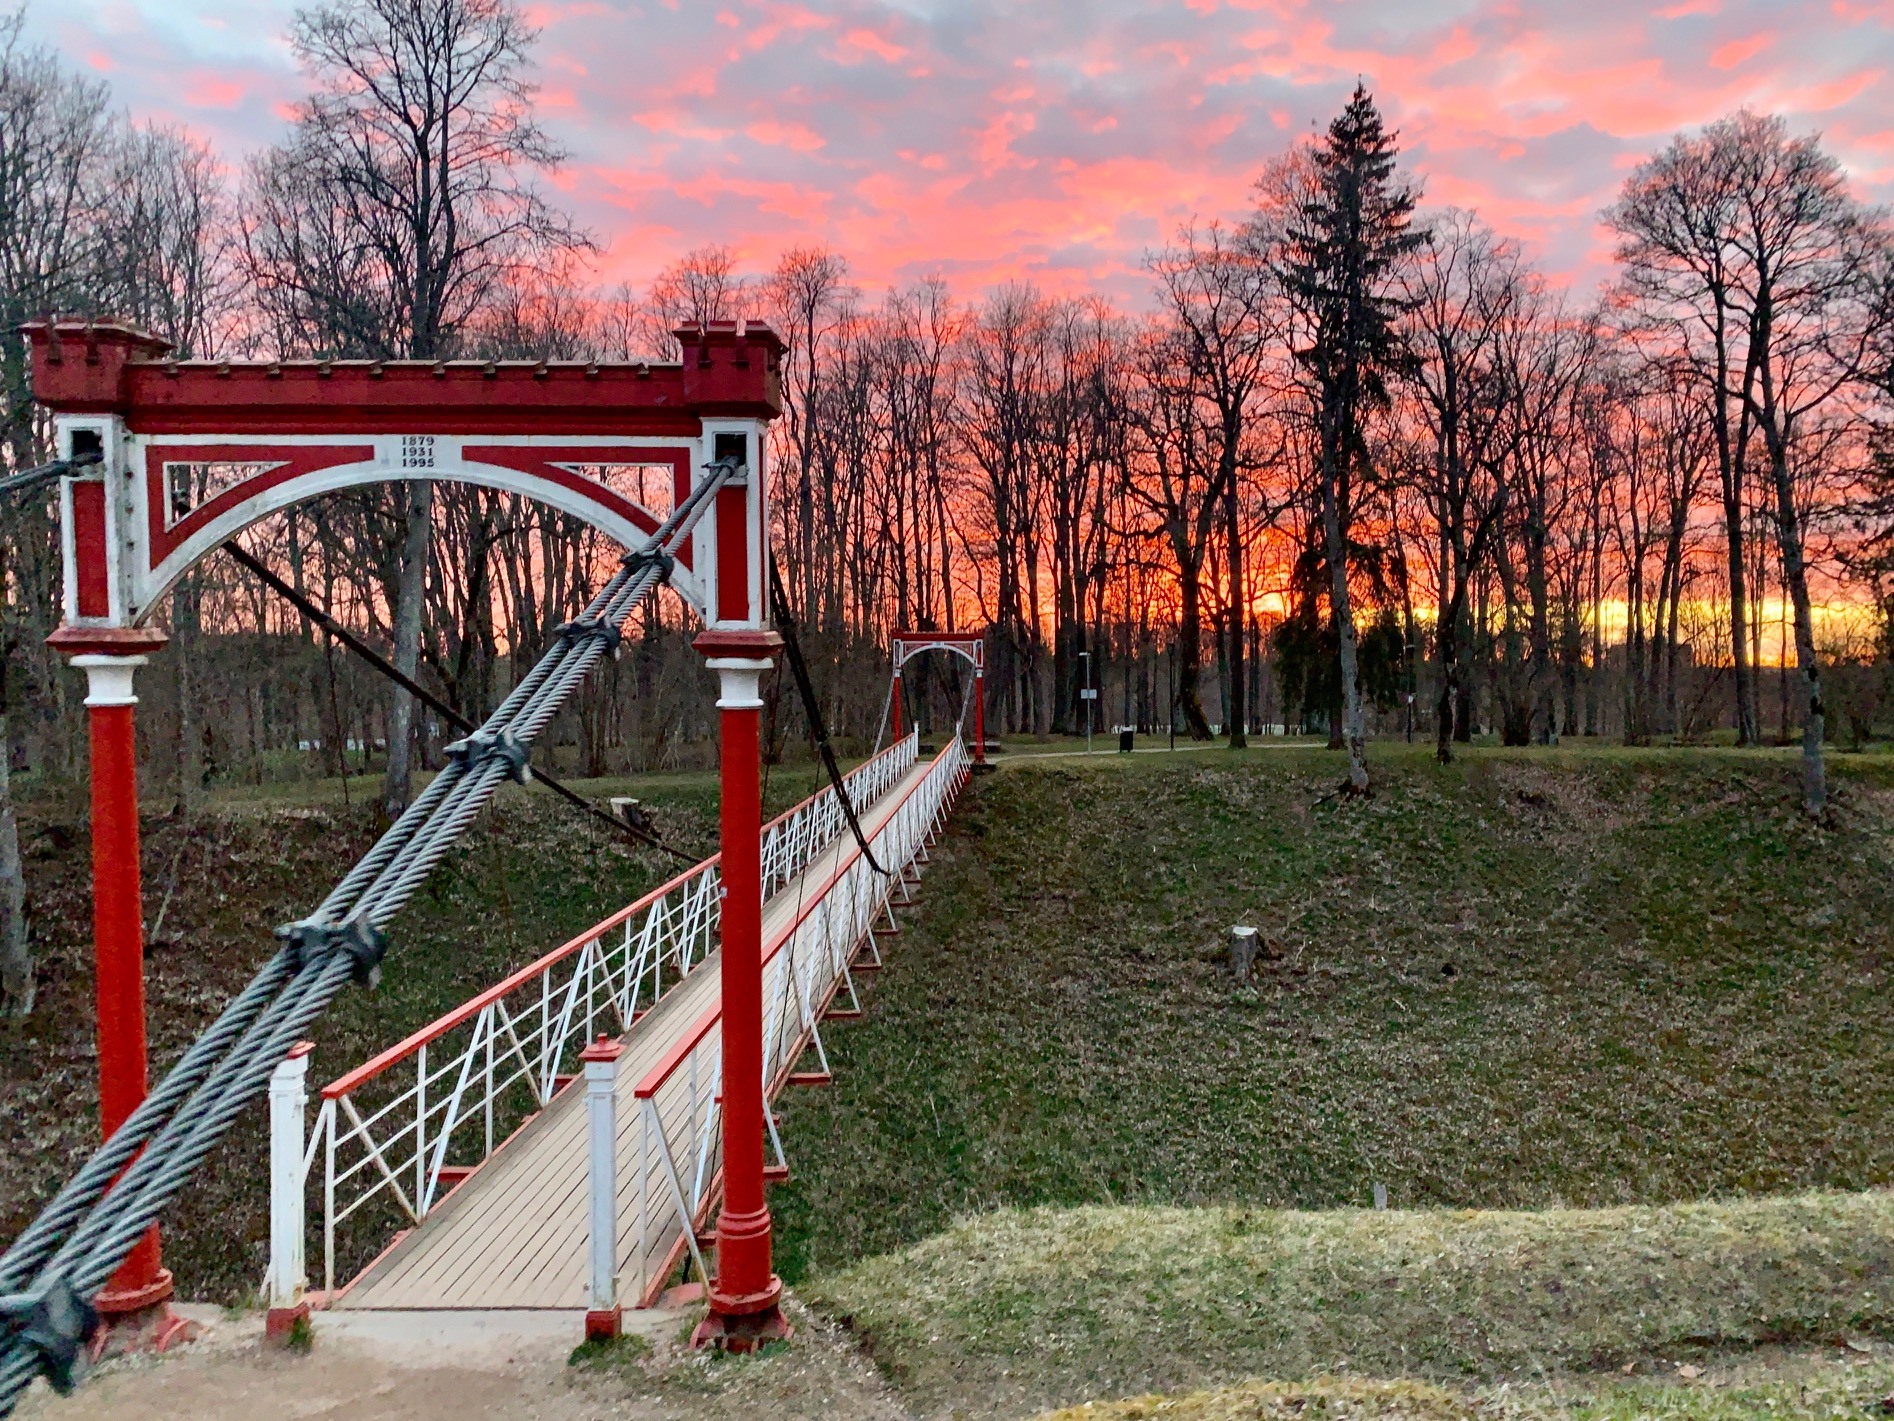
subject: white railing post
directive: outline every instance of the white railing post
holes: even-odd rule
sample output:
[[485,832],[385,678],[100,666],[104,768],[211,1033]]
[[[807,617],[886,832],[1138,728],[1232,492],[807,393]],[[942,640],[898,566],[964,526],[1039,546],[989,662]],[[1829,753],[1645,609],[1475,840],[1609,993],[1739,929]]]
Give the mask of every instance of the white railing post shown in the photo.
[[313,1042],[299,1042],[273,1071],[269,1087],[270,1117],[270,1259],[265,1285],[267,1297],[266,1339],[276,1342],[286,1342],[297,1325],[309,1317],[304,1260],[305,1232],[305,1183],[306,1079]]
[[623,1045],[601,1036],[581,1053],[585,1078],[589,1134],[589,1305],[584,1322],[587,1341],[603,1341],[619,1336],[623,1313],[617,1296],[616,1078],[617,1064]]

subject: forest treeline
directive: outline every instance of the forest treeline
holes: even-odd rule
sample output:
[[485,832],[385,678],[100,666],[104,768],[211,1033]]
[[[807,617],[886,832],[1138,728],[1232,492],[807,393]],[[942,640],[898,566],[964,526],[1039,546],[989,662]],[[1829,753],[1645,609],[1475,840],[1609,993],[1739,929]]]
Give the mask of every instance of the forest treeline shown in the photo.
[[[763,318],[789,342],[771,451],[775,543],[840,729],[867,739],[884,715],[886,635],[894,627],[989,628],[988,725],[1040,735],[1121,724],[1235,743],[1275,729],[1327,731],[1362,790],[1371,733],[1431,737],[1443,759],[1476,733],[1527,746],[1570,737],[1804,739],[1810,807],[1821,808],[1823,742],[1872,736],[1884,707],[1894,602],[1894,459],[1882,427],[1894,395],[1894,237],[1818,138],[1746,110],[1675,138],[1635,168],[1602,218],[1616,238],[1616,268],[1604,290],[1581,300],[1473,212],[1432,207],[1365,88],[1309,140],[1258,155],[1255,186],[1226,212],[1200,214],[1146,258],[1148,294],[1132,309],[1019,281],[976,292],[935,277],[872,293],[853,277],[848,252],[801,244],[772,257],[712,246],[676,255],[645,288],[599,286],[600,243],[549,195],[563,153],[534,115],[533,31],[510,0],[316,0],[291,26],[309,92],[273,142],[237,162],[182,131],[128,120],[105,85],[28,40],[20,14],[0,22],[0,326],[58,312],[125,317],[197,356],[668,358],[680,321]],[[489,489],[418,483],[330,495],[246,533],[245,546],[475,719],[596,587],[616,552],[570,517]],[[439,728],[229,559],[212,558],[179,586],[161,613],[174,640],[143,680],[145,751],[153,781],[187,805],[207,782],[386,769],[390,808],[438,751]],[[4,510],[8,766],[51,785],[77,783],[84,753],[77,685],[42,643],[60,617],[55,508],[43,495]],[[678,764],[707,753],[710,701],[677,604],[660,603],[558,735],[572,764],[593,773]],[[0,340],[5,464],[24,468],[47,457],[48,427],[31,402],[21,339]],[[959,704],[951,668],[926,669],[908,687],[922,718]]]

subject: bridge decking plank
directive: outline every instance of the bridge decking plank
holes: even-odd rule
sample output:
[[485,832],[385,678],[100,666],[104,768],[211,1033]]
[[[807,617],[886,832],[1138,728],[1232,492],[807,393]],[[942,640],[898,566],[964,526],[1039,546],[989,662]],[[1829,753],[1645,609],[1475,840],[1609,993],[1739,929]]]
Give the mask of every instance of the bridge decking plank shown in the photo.
[[[586,1116],[582,1086],[565,1091],[350,1287],[337,1306],[355,1309],[582,1308],[586,1306],[587,1189]],[[633,1092],[641,1079],[717,999],[719,961],[713,953],[628,1031],[616,1075],[621,1297],[635,1292],[639,1273],[636,1175],[640,1164],[641,1107]],[[805,893],[826,883],[851,842],[845,835],[820,853],[764,905],[764,942],[778,937],[807,905]],[[648,1176],[654,1189],[648,1256],[655,1262],[678,1236],[662,1162],[653,1149]],[[922,760],[861,815],[865,831],[874,833],[928,768]],[[690,1109],[689,1081],[681,1072],[655,1098],[660,1115],[673,1127]],[[812,935],[818,914],[811,914],[794,941]],[[676,1167],[688,1182],[695,1160],[679,1159]]]
[[[546,1157],[558,1158],[583,1148],[584,1114],[582,1087],[570,1088],[428,1219],[436,1232],[424,1243],[421,1229],[376,1269],[377,1280],[389,1293],[379,1306],[415,1306],[395,1299],[413,1290],[429,1296],[452,1293],[465,1269],[479,1267],[480,1256],[496,1242],[503,1241],[508,1221],[544,1205],[534,1195],[545,1186],[539,1161]],[[669,1032],[682,1028],[714,996],[714,957],[707,963],[711,970],[697,969],[634,1028],[627,1054],[655,1058]],[[350,1295],[349,1305],[362,1306],[356,1299],[372,1281],[366,1277]],[[467,1214],[456,1226],[448,1222],[456,1210]],[[400,1266],[411,1254],[421,1254],[404,1267]],[[480,1188],[474,1182],[488,1175]]]

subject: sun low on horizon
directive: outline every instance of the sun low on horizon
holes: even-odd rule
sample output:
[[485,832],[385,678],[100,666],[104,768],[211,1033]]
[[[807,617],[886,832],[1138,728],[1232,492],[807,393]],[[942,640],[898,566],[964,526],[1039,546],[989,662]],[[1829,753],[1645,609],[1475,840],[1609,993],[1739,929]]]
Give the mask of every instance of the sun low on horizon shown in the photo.
[[[786,247],[820,243],[847,257],[853,279],[870,289],[940,274],[964,294],[1023,278],[1056,292],[1096,291],[1132,307],[1144,299],[1143,257],[1189,218],[1241,216],[1261,167],[1338,110],[1357,81],[1367,84],[1395,127],[1427,205],[1472,208],[1556,280],[1588,292],[1609,269],[1611,245],[1597,218],[1631,167],[1674,134],[1744,106],[1783,114],[1794,131],[1820,131],[1865,200],[1894,199],[1894,0],[1775,4],[1754,0],[1597,1],[1583,6],[1477,0],[1442,3],[1190,0],[1178,4],[874,3],[864,0],[541,0],[524,8],[535,28],[539,117],[570,157],[548,181],[601,245],[597,279],[640,283],[693,246],[727,243],[746,270],[765,270]],[[135,118],[187,126],[230,163],[280,136],[306,85],[285,37],[295,5],[282,0],[32,0],[27,30],[109,84]]]

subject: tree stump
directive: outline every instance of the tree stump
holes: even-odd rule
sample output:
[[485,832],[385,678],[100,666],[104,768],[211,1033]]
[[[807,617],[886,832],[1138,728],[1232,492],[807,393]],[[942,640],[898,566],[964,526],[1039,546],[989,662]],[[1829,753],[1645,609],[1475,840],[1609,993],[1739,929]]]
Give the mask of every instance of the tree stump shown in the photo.
[[1252,981],[1258,940],[1257,930],[1250,926],[1235,926],[1230,930],[1229,945],[1229,962],[1234,979],[1240,984],[1247,984]]

